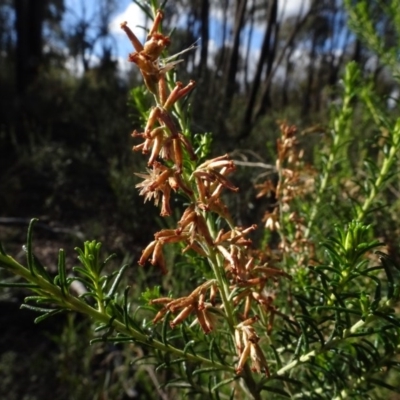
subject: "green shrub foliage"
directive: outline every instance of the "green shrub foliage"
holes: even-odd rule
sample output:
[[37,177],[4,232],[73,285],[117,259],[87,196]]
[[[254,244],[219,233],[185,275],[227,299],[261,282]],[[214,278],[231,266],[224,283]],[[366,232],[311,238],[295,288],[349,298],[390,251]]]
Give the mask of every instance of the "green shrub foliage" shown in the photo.
[[[231,196],[235,196],[241,181],[233,183],[234,161],[227,155],[212,157],[212,134],[193,134],[187,107],[196,82],[180,83],[174,73],[176,58],[167,58],[166,51],[172,39],[161,32],[163,12],[155,0],[148,5],[139,4],[154,21],[145,43],[141,43],[125,22],[122,26],[135,50],[128,57],[140,70],[145,85],[131,90],[130,98],[144,126],[131,135],[141,141],[133,148],[147,157],[147,170],[136,173],[139,195],[161,209],[161,226],[136,262],[110,268],[107,264],[112,257],[103,256],[99,241],[86,241],[77,251],[79,266],[67,265],[64,250],[59,252],[57,273],[53,274],[34,254],[32,241],[36,219],[31,220],[25,245],[26,263],[22,265],[0,248],[0,265],[8,274],[1,286],[32,291],[22,306],[38,313],[37,323],[58,313],[74,312],[86,315],[94,325],[91,343],[113,343],[126,349],[124,354],[137,381],[146,381],[144,370],[157,387],[157,396],[184,394],[190,398],[231,399],[237,398],[344,399],[388,398],[390,392],[399,392],[400,344],[398,228],[399,194],[398,174],[400,142],[400,119],[393,108],[380,98],[372,78],[354,62],[348,63],[327,126],[301,131],[285,122],[281,122],[276,146],[268,142],[267,149],[274,148],[276,160],[267,178],[256,182],[257,197],[266,201],[265,211],[255,236],[256,225],[237,226],[239,217],[230,213]],[[378,57],[399,85],[398,56],[400,45],[400,2],[395,0],[378,5],[394,28],[391,44],[385,43],[374,17],[375,3],[346,0],[346,5],[351,27]],[[160,283],[152,287],[141,287],[141,268],[153,271]],[[317,145],[311,152],[305,139],[312,136]],[[116,174],[113,184],[118,191],[123,185]]]

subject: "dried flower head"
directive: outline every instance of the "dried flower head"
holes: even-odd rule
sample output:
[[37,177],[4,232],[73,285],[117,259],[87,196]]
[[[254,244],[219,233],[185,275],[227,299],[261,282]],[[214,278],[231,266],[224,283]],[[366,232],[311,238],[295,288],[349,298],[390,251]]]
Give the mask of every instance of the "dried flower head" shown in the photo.
[[157,206],[162,195],[162,204],[161,215],[166,216],[171,214],[171,210],[169,204],[171,188],[170,178],[174,176],[174,171],[171,169],[166,167],[159,163],[153,163],[152,169],[147,169],[148,174],[140,173],[136,173],[136,175],[144,179],[144,180],[136,185],[136,187],[141,189],[139,194],[145,197],[145,202],[154,198],[154,204]]

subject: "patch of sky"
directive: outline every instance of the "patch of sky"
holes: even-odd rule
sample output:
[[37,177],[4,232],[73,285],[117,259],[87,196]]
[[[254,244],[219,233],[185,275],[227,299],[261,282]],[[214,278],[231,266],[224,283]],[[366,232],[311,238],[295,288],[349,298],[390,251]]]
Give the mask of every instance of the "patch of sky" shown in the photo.
[[[110,35],[109,43],[113,44],[113,53],[118,61],[121,69],[129,69],[129,65],[126,60],[128,53],[134,51],[131,44],[119,25],[125,20],[141,41],[144,41],[146,33],[145,28],[149,28],[150,22],[139,6],[130,0],[120,0],[115,2],[116,7],[109,16],[110,20],[109,29]],[[88,35],[93,35],[98,25],[95,20],[99,14],[99,0],[64,0],[67,10],[63,21],[65,28],[70,29],[79,21],[86,22]],[[225,45],[229,45],[232,39],[233,27],[232,15],[228,15],[225,27],[223,22],[224,16],[220,5],[212,2],[209,23],[210,36],[208,44],[211,64],[214,60],[214,56],[223,45],[222,41],[225,37]],[[278,17],[280,21],[293,17],[305,15],[311,5],[311,0],[278,0]],[[253,25],[250,46],[250,51],[256,56],[261,48],[263,37],[267,22],[261,18]],[[187,21],[187,14],[182,10],[178,10],[178,16],[173,20],[174,26],[185,28]],[[243,28],[241,46],[241,52],[244,52],[248,44],[246,39],[251,29],[249,25]],[[97,41],[92,50],[94,63],[101,53],[104,42]]]

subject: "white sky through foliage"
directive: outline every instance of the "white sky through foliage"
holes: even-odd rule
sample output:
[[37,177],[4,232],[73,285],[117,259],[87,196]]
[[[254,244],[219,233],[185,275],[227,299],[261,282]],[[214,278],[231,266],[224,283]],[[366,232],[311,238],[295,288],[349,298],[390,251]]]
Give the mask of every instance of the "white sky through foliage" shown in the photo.
[[[140,37],[143,30],[139,27],[148,26],[148,22],[142,10],[135,4],[128,0],[124,0],[120,2],[121,7],[124,2],[126,7],[122,7],[120,12],[112,19],[110,26],[111,33],[117,36],[124,36],[124,35],[120,28],[120,22],[127,21],[129,26],[134,29],[136,34]],[[281,21],[291,17],[295,17],[300,14],[304,15],[309,9],[312,0],[278,0],[278,17]],[[222,19],[222,15],[218,12],[214,13],[214,9],[213,4],[217,4],[211,1],[211,6],[212,12],[210,16],[210,25],[217,24],[219,19]],[[218,31],[211,26],[210,26],[210,33]],[[217,38],[213,38],[211,33],[211,41],[217,41]],[[119,38],[119,41],[124,39]]]
[[[118,8],[111,17],[109,26],[115,47],[116,56],[122,69],[129,68],[129,65],[124,65],[128,54],[134,50],[126,36],[120,27],[121,22],[127,21],[129,26],[133,30],[140,40],[144,40],[145,35],[144,26],[149,26],[149,22],[142,10],[134,3],[130,0],[118,0],[116,3]],[[311,0],[278,0],[278,19],[282,21],[300,14],[304,15],[309,9]],[[210,21],[210,40],[209,44],[210,52],[210,57],[213,50],[217,52],[217,47],[223,44],[219,40],[221,33],[221,28],[222,12],[214,5],[219,4],[219,0],[211,0]],[[80,10],[82,9],[81,2],[83,1],[86,9],[86,16],[92,15],[98,1],[99,0],[65,0],[66,8],[70,10],[70,14],[71,21],[79,17]],[[259,50],[264,32],[266,26],[259,21],[254,27],[252,45],[252,49],[255,53]],[[182,9],[182,14],[177,17],[177,25],[184,24],[184,19],[185,13]]]

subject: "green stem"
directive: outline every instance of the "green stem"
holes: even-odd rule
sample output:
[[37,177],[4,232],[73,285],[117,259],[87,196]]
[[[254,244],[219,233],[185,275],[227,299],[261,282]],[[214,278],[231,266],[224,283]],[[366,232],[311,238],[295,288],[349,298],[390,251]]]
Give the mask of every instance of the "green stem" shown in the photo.
[[[225,312],[230,332],[231,331],[233,343],[234,339],[235,327],[237,323],[233,310],[232,304],[230,300],[230,290],[229,285],[225,277],[225,273],[223,263],[223,259],[222,255],[215,251],[213,247],[207,245],[208,253],[209,254],[208,258],[219,287],[221,298]],[[253,376],[252,372],[247,364],[245,364],[243,372],[243,380],[246,386],[242,389],[251,394],[254,400],[261,400],[260,394]],[[216,232],[210,218],[208,218],[207,223],[210,234],[214,239],[216,236]]]
[[329,156],[328,160],[325,166],[324,173],[320,185],[318,189],[317,196],[313,205],[310,215],[306,231],[305,232],[305,238],[309,238],[311,230],[315,222],[324,193],[327,187],[336,158],[337,152],[340,142],[341,138],[339,134],[335,133],[332,147]]
[[101,286],[99,282],[99,275],[98,277],[96,273],[96,278],[94,281],[94,285],[96,293],[97,296],[96,296],[98,308],[98,310],[101,314],[105,314],[106,313],[104,305],[104,299],[103,292]]
[[388,153],[386,153],[382,166],[376,179],[372,186],[368,196],[361,208],[357,209],[357,220],[362,221],[370,208],[375,199],[380,192],[393,165],[396,160],[399,151],[400,145],[400,119],[398,119],[392,133],[392,144]]
[[128,326],[123,322],[117,319],[113,320],[111,316],[104,311],[97,310],[92,307],[83,301],[75,297],[68,293],[62,293],[61,288],[57,286],[37,275],[33,276],[28,269],[21,265],[11,257],[0,254],[0,263],[14,274],[20,276],[29,282],[38,286],[41,290],[45,292],[49,299],[61,304],[67,309],[88,315],[94,320],[107,325],[112,320],[112,325],[118,332],[130,337],[135,341],[163,352],[173,354],[178,357],[183,358],[189,361],[202,364],[207,367],[213,367],[217,369],[228,371],[234,373],[234,368],[230,366],[220,364],[200,356],[194,355],[158,341],[150,338],[146,335]]
[[[233,312],[232,305],[229,299],[229,295],[230,291],[228,283],[225,277],[225,273],[223,263],[223,257],[216,251],[214,247],[210,246],[205,242],[205,246],[207,250],[208,258],[216,280],[217,280],[220,291],[221,298],[226,315],[229,327],[231,333],[234,334],[234,328],[236,324]],[[217,234],[215,230],[214,221],[212,220],[213,216],[209,214],[209,218],[206,218],[207,226],[211,237],[214,239],[216,238]]]
[[329,150],[329,156],[327,162],[324,166],[323,175],[318,190],[317,195],[312,207],[308,221],[308,224],[305,233],[305,239],[309,238],[312,229],[316,221],[321,203],[324,198],[324,194],[326,190],[339,154],[339,150],[343,151],[343,145],[347,136],[348,136],[349,124],[353,111],[351,103],[355,94],[355,87],[357,79],[358,79],[359,71],[355,63],[350,63],[347,66],[344,78],[344,93],[342,106],[339,112],[333,120],[333,123],[331,129],[333,140],[332,146]]
[[276,375],[280,376],[291,370],[300,364],[304,363],[308,361],[312,358],[328,350],[338,343],[340,343],[349,338],[350,335],[356,333],[357,330],[368,323],[376,318],[372,316],[364,320],[360,320],[347,330],[345,329],[343,333],[343,338],[337,338],[333,339],[327,343],[319,349],[315,349],[302,356],[286,365],[276,372]]
[[235,325],[236,325],[233,313],[231,301],[230,303],[229,298],[229,292],[230,292],[228,284],[224,276],[223,265],[222,257],[216,253],[213,249],[210,248],[211,256],[209,259],[212,268],[220,290],[221,299],[223,304],[227,319],[229,327],[231,333],[234,334]]

